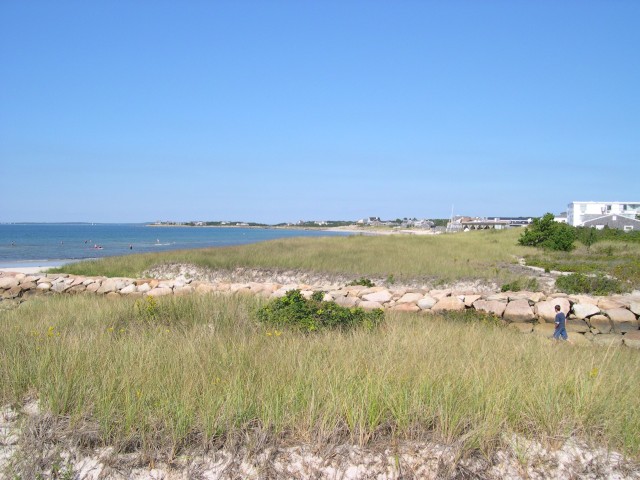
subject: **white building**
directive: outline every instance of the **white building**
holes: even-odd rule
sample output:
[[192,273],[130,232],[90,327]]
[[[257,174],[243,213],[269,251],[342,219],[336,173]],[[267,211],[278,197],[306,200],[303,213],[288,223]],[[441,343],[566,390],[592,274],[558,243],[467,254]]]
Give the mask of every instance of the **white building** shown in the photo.
[[640,215],[640,201],[634,202],[607,202],[585,201],[574,201],[568,205],[567,216],[567,224],[574,226],[581,226],[587,221],[606,215],[618,215],[629,218],[635,219],[636,215]]

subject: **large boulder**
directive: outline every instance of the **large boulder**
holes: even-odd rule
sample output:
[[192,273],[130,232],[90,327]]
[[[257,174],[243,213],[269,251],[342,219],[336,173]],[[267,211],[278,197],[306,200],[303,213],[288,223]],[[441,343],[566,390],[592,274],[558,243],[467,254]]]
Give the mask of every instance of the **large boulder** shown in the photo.
[[180,287],[174,288],[174,295],[180,296],[189,295],[195,292],[195,288],[193,286],[189,285],[185,285]]
[[596,315],[589,318],[588,322],[592,329],[596,329],[600,334],[607,334],[611,332],[612,327],[611,322],[607,316],[601,315]]
[[532,322],[535,318],[534,313],[532,309],[529,304],[528,300],[523,299],[521,300],[517,300],[508,303],[503,314],[503,318],[509,321],[514,322]]
[[339,305],[343,307],[347,307],[349,308],[357,306],[358,300],[356,297],[348,296],[340,296],[335,298],[334,302]]
[[476,310],[489,313],[497,316],[502,317],[507,305],[505,302],[494,300],[478,300],[473,303],[473,306]]
[[382,290],[377,292],[362,295],[362,297],[365,301],[374,302],[384,303],[389,302],[392,298],[392,294],[386,290]]
[[34,281],[30,281],[26,282],[22,282],[20,285],[20,288],[24,291],[26,291],[36,289],[37,285],[38,284]]
[[102,282],[101,286],[97,289],[96,293],[101,294],[107,294],[113,292],[117,292],[118,290],[117,286],[119,282],[117,280],[113,279],[107,279]]
[[271,298],[281,298],[286,296],[287,292],[294,290],[299,289],[299,286],[296,284],[289,284],[283,286],[271,294]]
[[540,302],[545,295],[541,292],[520,291],[518,292],[508,292],[508,301],[523,300],[527,300],[534,303]]
[[623,308],[624,306],[625,305],[621,302],[607,297],[603,297],[598,299],[598,306],[599,306],[601,310],[608,310],[612,309]]
[[480,295],[475,294],[471,294],[469,295],[465,295],[463,300],[465,304],[466,307],[472,307],[474,303],[478,300],[482,298],[482,296]]
[[2,293],[1,298],[6,299],[11,299],[19,297],[22,293],[22,290],[20,286],[15,286],[7,290]]
[[555,298],[546,301],[538,302],[534,308],[534,312],[540,319],[550,323],[554,322],[556,313],[555,310],[555,306],[560,305],[562,312],[566,315],[569,313],[571,306],[567,298]]
[[606,311],[607,316],[610,318],[612,323],[614,332],[619,333],[623,333],[635,330],[638,330],[638,322],[634,314],[630,311],[624,308],[614,308]]
[[501,293],[497,293],[487,296],[485,299],[489,301],[501,301],[505,303],[505,304],[509,302],[509,297],[511,292],[499,292]]
[[566,324],[566,328],[567,332],[581,333],[585,333],[589,331],[589,326],[584,320],[578,319],[567,319]]
[[367,310],[382,309],[383,308],[381,303],[380,302],[370,301],[364,300],[366,301],[361,301],[358,305],[359,307],[364,309]]
[[391,310],[395,311],[406,312],[415,312],[420,311],[420,309],[416,304],[410,303],[400,303],[402,304],[398,304],[391,308]]
[[465,304],[459,298],[455,297],[442,297],[430,310],[434,312],[445,311],[461,311],[466,309]]
[[144,278],[146,279],[137,279],[133,282],[138,286],[140,286],[144,284],[148,284],[150,288],[154,288],[158,286],[160,282],[156,279],[148,279]]
[[397,304],[410,303],[416,304],[416,303],[424,297],[424,295],[419,293],[405,293],[401,298],[397,300]]
[[640,316],[640,302],[639,302],[634,301],[630,303],[630,308],[629,306],[630,311],[636,315],[636,316]]
[[[377,286],[375,287],[365,287],[361,288],[357,294],[358,296],[362,297],[365,295],[372,294],[370,293],[375,293],[386,290],[386,287]],[[351,289],[357,290],[357,288],[355,287],[348,287]]]
[[70,287],[73,287],[79,285],[83,285],[86,280],[86,278],[84,277],[79,277],[81,276],[73,278],[70,284]]
[[68,285],[63,282],[57,282],[52,285],[52,286],[51,290],[57,293],[62,293],[66,291],[69,287]]
[[429,292],[429,295],[437,300],[440,300],[446,297],[451,296],[453,290],[449,289],[443,289],[445,290],[438,289],[434,289]]
[[623,337],[623,343],[631,348],[640,349],[640,330],[636,330],[638,331],[633,331],[626,333]]
[[170,295],[173,293],[173,289],[166,287],[157,287],[148,291],[146,294],[148,296],[156,297]]
[[417,304],[421,310],[428,310],[432,308],[437,302],[438,301],[434,298],[428,295],[427,295],[422,298],[422,299],[418,300]]
[[125,295],[137,292],[137,286],[133,283],[121,289],[120,292],[121,294],[125,294]]
[[569,300],[575,304],[577,303],[580,304],[588,304],[597,306],[598,302],[598,299],[590,296],[584,295],[573,295],[569,297]]
[[593,304],[581,303],[575,303],[573,306],[573,313],[576,318],[580,319],[584,319],[600,313],[600,308]]
[[76,285],[72,287],[67,290],[67,293],[74,294],[82,293],[85,292],[86,288],[86,286],[82,284],[78,285]]
[[15,287],[17,287],[20,283],[18,279],[14,277],[0,277],[0,289],[9,289]]

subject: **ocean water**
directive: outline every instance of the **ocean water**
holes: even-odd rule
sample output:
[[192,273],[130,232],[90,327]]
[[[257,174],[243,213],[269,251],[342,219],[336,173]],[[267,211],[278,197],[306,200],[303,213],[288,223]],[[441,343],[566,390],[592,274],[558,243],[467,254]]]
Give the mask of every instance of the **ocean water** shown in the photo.
[[39,266],[57,266],[74,261],[138,253],[246,244],[287,237],[346,235],[345,233],[296,229],[188,227],[152,227],[145,224],[0,224],[0,268]]

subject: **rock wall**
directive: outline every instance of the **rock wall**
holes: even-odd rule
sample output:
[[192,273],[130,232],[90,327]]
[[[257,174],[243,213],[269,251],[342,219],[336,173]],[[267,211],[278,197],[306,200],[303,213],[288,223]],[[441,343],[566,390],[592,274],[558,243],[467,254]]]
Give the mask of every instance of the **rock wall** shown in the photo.
[[292,284],[285,285],[273,282],[255,282],[239,283],[194,281],[183,276],[170,280],[72,276],[65,274],[45,274],[31,275],[0,271],[0,305],[12,306],[34,295],[61,293],[73,294],[88,293],[103,295],[109,298],[178,295],[215,293],[220,294],[247,293],[269,298],[283,297],[288,290],[299,289],[307,298],[315,291],[325,291],[324,299],[346,307],[354,307],[426,314],[473,309],[502,318],[509,326],[523,333],[532,333],[551,338],[554,330],[555,305],[560,305],[566,316],[570,341],[577,344],[620,345],[640,349],[640,292],[609,297],[596,297],[558,293],[546,294],[539,292],[512,292],[490,293],[471,290],[433,289],[406,287],[391,288],[379,287]]

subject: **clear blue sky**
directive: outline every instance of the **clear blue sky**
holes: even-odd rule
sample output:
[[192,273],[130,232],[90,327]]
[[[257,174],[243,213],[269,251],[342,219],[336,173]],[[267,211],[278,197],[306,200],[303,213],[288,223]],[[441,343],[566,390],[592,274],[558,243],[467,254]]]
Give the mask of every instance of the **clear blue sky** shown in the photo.
[[271,223],[300,220],[415,217],[444,218],[452,213],[485,216],[541,215],[548,211],[560,213],[571,200],[640,200],[640,1],[495,1],[141,1],[4,1],[0,2],[0,221],[70,221],[129,222],[161,220],[245,220]]

